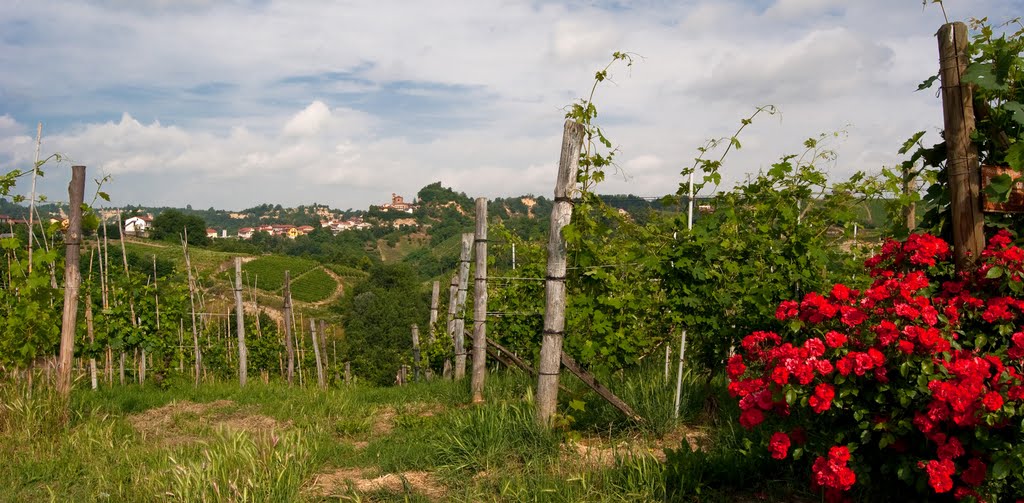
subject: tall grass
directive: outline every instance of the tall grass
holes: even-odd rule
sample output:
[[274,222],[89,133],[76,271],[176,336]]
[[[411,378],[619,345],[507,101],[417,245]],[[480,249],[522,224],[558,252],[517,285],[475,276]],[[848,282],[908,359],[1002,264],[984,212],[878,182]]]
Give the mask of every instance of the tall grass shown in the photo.
[[291,502],[299,499],[301,487],[315,468],[310,447],[301,433],[295,432],[254,436],[244,432],[222,433],[201,450],[201,455],[181,459],[170,456],[168,469],[154,473],[151,485],[153,494],[169,501],[196,502]]
[[533,409],[525,404],[501,402],[497,404],[473,408],[450,416],[433,444],[438,454],[437,460],[440,467],[445,470],[480,472],[511,464],[527,466],[548,461],[558,454],[559,435],[539,426],[534,416]]

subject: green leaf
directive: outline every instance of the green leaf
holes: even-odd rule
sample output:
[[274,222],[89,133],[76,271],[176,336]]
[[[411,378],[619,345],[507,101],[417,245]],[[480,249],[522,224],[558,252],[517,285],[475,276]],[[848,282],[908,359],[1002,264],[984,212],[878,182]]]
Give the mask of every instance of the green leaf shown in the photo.
[[1009,475],[1010,471],[1010,459],[1001,459],[994,464],[992,468],[992,475],[993,479],[998,480],[1004,479]]
[[937,75],[933,75],[924,81],[917,87],[917,91],[919,91],[930,88],[940,77]]
[[585,402],[581,400],[575,399],[577,400],[571,400],[569,403],[570,408],[581,412],[585,411]]
[[105,201],[109,202],[110,198],[108,194],[104,192],[100,191],[97,192],[98,197],[99,197]]
[[1005,83],[1000,83],[994,71],[995,68],[993,63],[983,63],[978,62],[970,64],[962,77],[963,82],[975,84],[984,89],[990,91],[1005,91],[1009,89]]
[[1020,125],[1024,125],[1024,104],[1017,102],[1008,102],[1001,106],[1005,110],[1009,111],[1011,114],[1011,118]]
[[1018,172],[1024,172],[1024,141],[1018,141],[1018,142],[1010,146],[1006,154],[1005,159],[1008,165]]
[[996,279],[1003,276],[1005,270],[1000,266],[994,266],[988,270],[986,274],[986,279]]
[[988,182],[985,191],[986,196],[993,202],[1007,202],[1013,181],[1009,175],[1005,173],[994,177]]

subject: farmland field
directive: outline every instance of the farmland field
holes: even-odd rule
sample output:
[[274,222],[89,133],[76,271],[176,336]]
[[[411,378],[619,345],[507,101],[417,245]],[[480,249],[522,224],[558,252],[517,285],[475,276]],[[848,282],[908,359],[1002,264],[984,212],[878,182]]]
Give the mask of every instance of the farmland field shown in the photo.
[[303,274],[296,279],[292,281],[291,288],[292,297],[295,300],[306,302],[316,302],[328,299],[337,287],[337,281],[321,268],[316,268]]
[[285,271],[289,271],[293,280],[304,273],[317,267],[317,262],[293,257],[275,256],[264,256],[243,264],[243,272],[252,277],[258,278],[257,287],[266,291],[277,291],[283,287]]

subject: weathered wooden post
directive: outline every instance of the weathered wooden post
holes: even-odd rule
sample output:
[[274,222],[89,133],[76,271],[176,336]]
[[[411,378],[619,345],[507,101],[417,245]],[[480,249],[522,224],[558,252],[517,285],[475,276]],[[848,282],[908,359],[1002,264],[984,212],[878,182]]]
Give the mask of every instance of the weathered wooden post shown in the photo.
[[471,384],[472,399],[473,403],[482,403],[484,399],[483,395],[486,367],[486,324],[487,302],[487,198],[476,198],[476,225],[474,239],[476,268],[475,266],[474,297],[473,354]]
[[429,333],[428,337],[430,342],[433,343],[436,339],[434,330],[438,319],[439,299],[439,281],[434,280],[432,284],[429,327],[428,328]]
[[320,338],[320,349],[322,356],[323,374],[324,372],[325,387],[330,383],[330,375],[329,356],[327,347],[326,328],[325,320],[320,319],[318,323],[319,329],[318,333]]
[[315,319],[311,318],[310,323],[311,336],[317,372],[317,383],[319,388],[324,389],[325,385],[323,369],[321,358],[320,345],[322,344],[318,337]]
[[292,307],[290,291],[290,271],[284,271],[283,302],[283,311],[285,340],[285,344],[287,355],[287,384],[292,385],[294,377],[295,352],[292,340],[291,324],[293,319],[292,312]]
[[349,361],[346,361],[344,365],[344,381],[346,385],[352,384],[351,383],[351,366]]
[[[457,272],[452,275],[450,283],[447,322],[447,333],[453,344],[454,349],[455,333],[455,316],[457,305],[458,281],[458,274]],[[447,357],[443,364],[442,376],[445,378],[452,378],[452,363]]]
[[456,311],[458,316],[455,320],[454,336],[455,352],[455,367],[454,374],[455,380],[461,380],[465,375],[467,358],[465,344],[465,304],[467,295],[471,248],[474,237],[474,233],[463,233],[462,237],[460,255],[460,260]]
[[247,350],[245,340],[245,323],[244,319],[243,292],[241,269],[241,257],[235,257],[234,263],[235,269],[235,285],[234,292],[236,308],[236,322],[237,326],[236,331],[238,339],[239,371],[240,386],[244,387],[247,382]]
[[84,198],[85,172],[87,167],[80,165],[72,166],[72,176],[69,186],[69,224],[65,237],[66,254],[65,263],[65,289],[58,368],[58,393],[64,398],[63,419],[67,420],[68,408],[71,386],[71,373],[80,286],[81,278],[79,266],[80,262],[80,250],[82,239],[82,205]]
[[190,297],[192,330],[194,343],[195,369],[195,387],[200,384],[202,369],[202,356],[199,344],[198,331],[196,315],[195,297],[196,291],[196,284],[190,263],[190,257],[188,252],[187,227],[183,229],[184,236],[182,240],[183,253],[186,264],[189,291]]
[[421,357],[419,338],[419,332],[418,325],[412,323],[411,328],[412,346],[414,365],[414,379],[419,382],[421,367],[420,368]]
[[971,141],[971,136],[975,129],[975,119],[971,86],[961,80],[968,63],[966,48],[968,42],[967,27],[963,22],[944,24],[937,33],[940,62],[940,77],[944,116],[944,134],[947,150],[947,174],[950,191],[955,262],[957,271],[965,271],[973,269],[984,247],[983,216],[980,201],[980,172],[977,149]]
[[566,242],[561,230],[571,221],[573,203],[570,194],[576,180],[579,158],[584,136],[584,126],[568,119],[565,123],[558,172],[554,194],[554,203],[551,215],[545,288],[546,300],[543,327],[543,335],[538,374],[538,384],[536,397],[537,419],[543,425],[548,426],[556,409],[562,350],[562,342],[565,324],[567,255]]

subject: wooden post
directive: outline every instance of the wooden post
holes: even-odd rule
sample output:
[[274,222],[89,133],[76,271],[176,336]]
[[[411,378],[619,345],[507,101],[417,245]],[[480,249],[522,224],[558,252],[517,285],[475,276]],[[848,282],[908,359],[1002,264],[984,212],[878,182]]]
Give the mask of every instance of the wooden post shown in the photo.
[[562,360],[562,341],[565,323],[566,293],[565,280],[567,265],[566,241],[561,230],[570,222],[572,214],[572,202],[570,190],[575,186],[579,156],[583,142],[584,126],[568,119],[565,123],[558,172],[554,194],[554,204],[551,214],[545,291],[546,299],[536,401],[538,422],[548,427],[557,405],[560,364]]
[[561,353],[561,362],[569,371],[575,375],[603,398],[629,418],[638,423],[643,423],[644,419],[633,411],[628,405],[604,386],[591,374],[580,367],[578,363],[567,354]]
[[[87,333],[90,344],[94,343],[94,333],[92,301],[91,290],[87,295],[85,312]],[[95,356],[91,356],[89,361],[90,373],[91,387],[94,391],[98,389],[97,369]]]
[[352,384],[351,383],[351,367],[350,362],[346,361],[344,365],[344,381],[346,385]]
[[188,250],[187,235],[187,228],[183,228],[184,236],[182,239],[183,253],[186,264],[191,310],[191,324],[193,336],[195,364],[194,366],[195,378],[195,386],[199,386],[202,375],[202,353],[199,344],[198,329],[197,325],[195,299],[196,291],[196,282],[192,272]]
[[79,267],[80,261],[80,250],[82,239],[82,207],[84,192],[86,167],[81,165],[72,166],[72,176],[69,185],[69,224],[65,237],[66,254],[65,263],[65,290],[59,356],[57,390],[65,401],[62,419],[67,420],[68,406],[67,401],[70,397],[72,356],[74,351],[74,344],[81,276]]
[[420,379],[420,365],[421,357],[419,339],[419,334],[418,325],[412,323],[411,327],[412,345],[414,365],[414,379],[418,382]]
[[319,334],[321,357],[323,368],[324,377],[325,385],[324,383],[325,388],[329,385],[330,379],[330,373],[329,358],[327,346],[326,331],[326,326],[325,321],[321,319],[319,322]]
[[235,257],[234,263],[235,269],[235,287],[234,292],[236,308],[236,322],[237,326],[236,330],[238,341],[239,372],[240,386],[244,387],[247,382],[247,350],[245,340],[244,309],[242,297],[243,293],[242,286],[241,265],[241,257]]
[[438,319],[439,297],[439,281],[432,281],[432,287],[430,311],[430,317],[428,330],[429,334],[428,336],[431,343],[435,342],[435,326]]
[[473,353],[471,383],[472,403],[480,403],[484,401],[483,392],[485,380],[486,364],[486,319],[488,295],[487,294],[487,198],[476,198],[476,224],[474,240],[475,246],[475,261],[474,296]]
[[937,34],[940,60],[940,76],[944,116],[944,134],[947,150],[947,175],[950,191],[955,263],[958,272],[972,270],[980,257],[984,247],[983,218],[980,201],[980,178],[978,152],[971,140],[975,127],[972,92],[970,86],[961,80],[968,63],[966,48],[968,41],[967,26],[960,22],[942,25]]
[[287,384],[292,385],[294,377],[294,359],[295,353],[292,338],[291,326],[292,320],[292,310],[290,290],[290,271],[285,271],[283,292],[284,300],[283,311],[285,340],[285,344],[287,355]]
[[458,287],[456,307],[457,317],[454,324],[454,335],[455,363],[454,376],[455,380],[461,380],[465,375],[466,368],[465,329],[465,304],[468,287],[468,279],[470,267],[470,254],[474,236],[472,232],[462,234],[458,280]]
[[[458,272],[453,274],[450,282],[447,323],[447,333],[453,344],[454,349],[455,333],[455,316],[457,305],[458,281]],[[451,360],[446,358],[443,364],[442,376],[445,378],[452,378]]]
[[315,359],[317,374],[317,383],[319,388],[324,389],[325,385],[323,369],[321,358],[321,354],[320,347],[321,343],[318,336],[315,319],[311,318],[310,323],[311,336]]

